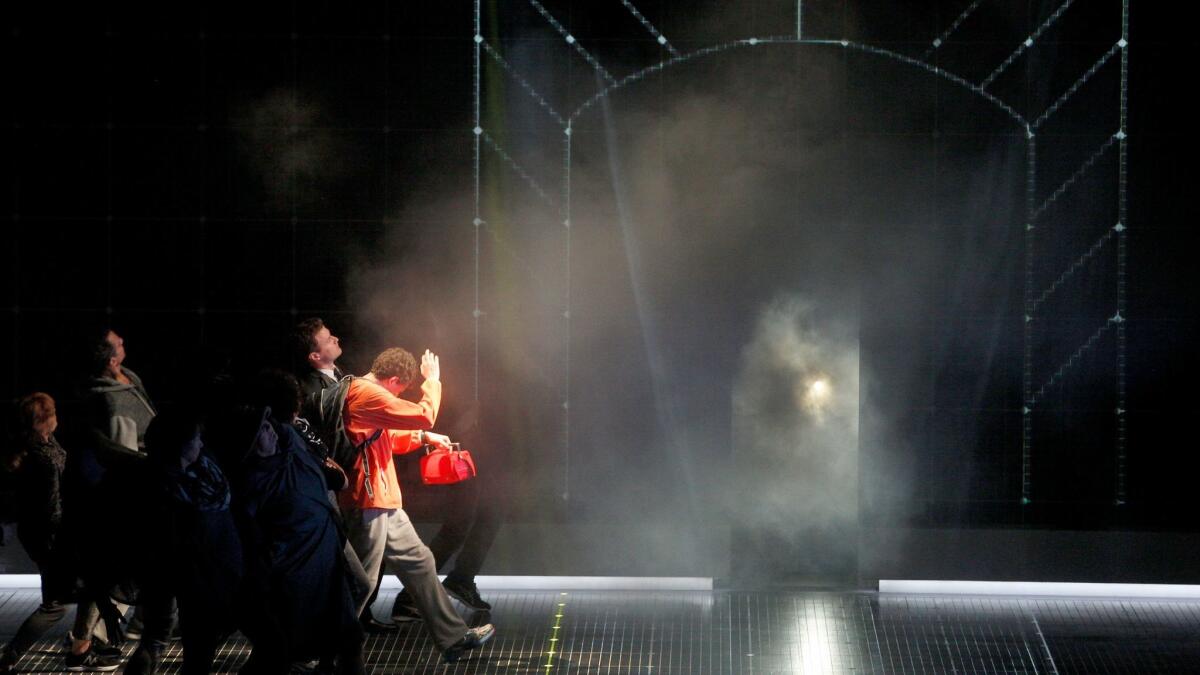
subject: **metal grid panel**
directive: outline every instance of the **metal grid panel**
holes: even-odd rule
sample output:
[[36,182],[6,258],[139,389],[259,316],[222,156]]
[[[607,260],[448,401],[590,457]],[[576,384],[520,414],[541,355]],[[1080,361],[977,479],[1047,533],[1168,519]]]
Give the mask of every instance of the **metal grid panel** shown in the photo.
[[[446,667],[420,624],[407,624],[393,636],[369,638],[366,663],[374,673],[713,673],[869,673],[894,674],[968,673],[1200,673],[1200,601],[1172,601],[923,596],[890,596],[871,593],[755,592],[527,592],[507,591],[488,594],[495,611],[467,617],[473,624],[491,620],[499,627],[495,640],[455,665]],[[22,672],[61,672],[61,640],[70,622],[68,616],[18,664]],[[0,594],[0,607],[6,640],[38,601],[37,591],[21,590]],[[236,672],[246,657],[247,643],[239,638],[230,640],[219,653],[214,672]],[[176,644],[167,653],[161,673],[179,672],[181,651]],[[390,606],[394,592],[380,599],[377,611]]]

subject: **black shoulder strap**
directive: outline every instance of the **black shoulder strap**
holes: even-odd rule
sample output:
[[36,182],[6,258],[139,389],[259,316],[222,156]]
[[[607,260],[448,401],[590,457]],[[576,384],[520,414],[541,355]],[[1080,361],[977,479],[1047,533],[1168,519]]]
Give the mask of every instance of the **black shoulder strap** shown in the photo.
[[[333,434],[349,440],[349,436],[345,427],[344,407],[349,388],[354,379],[351,374],[339,380],[335,386],[322,390],[321,395],[322,416]],[[378,428],[366,439],[361,444],[353,445],[353,454],[362,454],[362,468],[364,476],[364,485],[369,498],[374,496],[373,489],[371,485],[371,467],[367,453],[368,448],[381,437],[383,430]]]

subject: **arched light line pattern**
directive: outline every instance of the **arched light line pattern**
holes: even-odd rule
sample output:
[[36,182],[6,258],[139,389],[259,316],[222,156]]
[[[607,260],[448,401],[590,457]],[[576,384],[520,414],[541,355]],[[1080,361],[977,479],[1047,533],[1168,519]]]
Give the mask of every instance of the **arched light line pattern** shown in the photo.
[[746,38],[701,48],[641,69],[614,82],[588,99],[567,117],[569,123],[573,121],[604,97],[649,75],[699,58],[734,49],[782,44],[842,47],[892,59],[919,68],[968,90],[983,98],[1003,111],[1023,129],[1027,128],[1028,124],[1022,115],[1009,105],[983,88],[947,70],[913,57],[888,49],[846,40],[820,39],[799,39],[789,36],[767,36]]
[[[1075,0],[1066,0],[978,85],[927,60],[981,5],[983,0],[973,0],[919,58],[874,45],[835,39],[806,39],[802,37],[802,1],[797,1],[796,36],[752,37],[709,46],[680,54],[628,0],[620,0],[673,56],[617,80],[536,0],[529,3],[599,74],[605,85],[564,118],[487,44],[488,54],[564,127],[563,152],[562,206],[567,274],[563,315],[566,357],[562,407],[564,419],[563,464],[569,468],[570,450],[569,432],[570,382],[571,131],[573,122],[603,98],[650,75],[691,60],[739,48],[780,44],[837,46],[904,62],[974,93],[1002,111],[1023,131],[1026,139],[1024,341],[1022,387],[1022,504],[1031,504],[1032,412],[1046,390],[1060,382],[1063,376],[1109,329],[1116,329],[1118,348],[1117,378],[1118,394],[1117,475],[1116,503],[1125,503],[1125,329],[1127,258],[1126,250],[1128,61],[1129,0],[1122,1],[1121,39],[1032,122],[986,89],[1063,16]],[[1069,278],[1098,254],[1115,235],[1117,246],[1117,312],[1071,355],[1035,393],[1033,389],[1033,327],[1036,310]],[[1115,144],[1119,149],[1119,222],[1067,267],[1049,286],[1038,293],[1034,289],[1035,221],[1085,174]],[[1101,146],[1061,185],[1037,206],[1037,129],[1056,113],[1119,51],[1121,59],[1120,90],[1121,128]],[[476,106],[476,205],[478,214],[480,113],[479,67],[481,9],[478,0],[475,4],[476,54],[475,100]],[[547,193],[484,133],[483,138],[547,203],[554,203]],[[569,469],[564,469],[562,498],[569,498]],[[478,356],[475,371],[478,391]],[[479,249],[477,243],[477,282]],[[476,337],[478,355],[478,323]]]

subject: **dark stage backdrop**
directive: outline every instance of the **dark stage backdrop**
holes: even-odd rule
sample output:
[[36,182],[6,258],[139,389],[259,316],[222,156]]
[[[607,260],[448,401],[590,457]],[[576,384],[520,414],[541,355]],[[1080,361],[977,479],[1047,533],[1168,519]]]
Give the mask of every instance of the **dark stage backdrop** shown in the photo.
[[[41,389],[71,400],[79,335],[107,322],[126,338],[128,361],[160,403],[183,401],[211,374],[290,364],[285,335],[298,318],[321,315],[342,339],[348,369],[363,372],[378,349],[393,344],[441,352],[448,392],[442,426],[473,443],[512,523],[636,523],[647,536],[699,537],[738,508],[732,478],[734,402],[770,315],[856,352],[860,518],[867,527],[1198,532],[1192,497],[1199,465],[1190,432],[1196,404],[1195,133],[1185,107],[1197,38],[1151,2],[1087,2],[804,2],[801,27],[794,3],[599,2],[487,3],[457,3],[278,3],[225,8],[176,4],[145,11],[100,3],[66,12],[13,9],[3,36],[6,77],[7,239],[0,295],[4,399]],[[1025,124],[1058,103],[1039,133],[1032,195]],[[746,38],[797,35],[834,43],[745,45]],[[1025,375],[1038,395],[1031,426],[1024,426]],[[1029,202],[1037,209],[1037,236],[1026,236]],[[972,88],[982,81],[1011,115]],[[1128,60],[1117,45],[1128,19]],[[1025,339],[1030,297],[1037,319]],[[1112,323],[1119,291],[1127,312]],[[1124,66],[1128,109],[1119,107]]]

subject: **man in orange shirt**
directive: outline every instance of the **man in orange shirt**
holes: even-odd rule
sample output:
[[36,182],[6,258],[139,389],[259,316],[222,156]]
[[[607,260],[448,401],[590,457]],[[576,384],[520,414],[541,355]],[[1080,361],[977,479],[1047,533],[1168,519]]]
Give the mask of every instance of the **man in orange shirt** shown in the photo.
[[376,580],[384,563],[390,563],[409,590],[435,642],[447,662],[455,661],[463,652],[481,646],[495,634],[491,624],[469,629],[455,610],[438,578],[434,557],[417,534],[403,507],[392,455],[411,452],[427,445],[449,448],[449,437],[427,431],[434,426],[441,400],[440,365],[438,357],[426,349],[421,361],[421,399],[416,404],[399,397],[416,378],[417,366],[414,356],[402,348],[389,348],[376,357],[368,374],[349,383],[343,415],[346,433],[352,443],[365,446],[348,475],[350,485],[338,495],[349,538],[370,580]]

